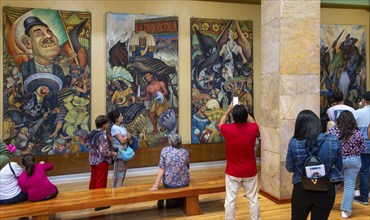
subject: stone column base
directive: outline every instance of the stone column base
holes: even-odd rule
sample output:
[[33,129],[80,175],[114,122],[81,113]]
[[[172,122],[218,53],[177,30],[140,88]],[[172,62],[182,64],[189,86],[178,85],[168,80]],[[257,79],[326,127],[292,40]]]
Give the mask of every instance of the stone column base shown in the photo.
[[291,203],[291,199],[280,199],[274,196],[269,193],[264,191],[261,188],[259,191],[259,195],[260,194],[264,196],[270,200],[277,204],[284,204]]

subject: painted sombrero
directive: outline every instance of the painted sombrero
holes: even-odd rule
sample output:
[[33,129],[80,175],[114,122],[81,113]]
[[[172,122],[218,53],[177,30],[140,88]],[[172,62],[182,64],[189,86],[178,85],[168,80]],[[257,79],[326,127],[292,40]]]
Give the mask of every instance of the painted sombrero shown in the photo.
[[201,93],[201,94],[192,100],[192,104],[196,107],[198,107],[202,105],[205,105],[211,98],[211,96],[210,95],[205,93]]
[[219,108],[217,109],[211,109],[213,110],[208,109],[204,112],[207,117],[210,121],[215,121],[220,120],[220,119],[224,114],[226,111],[226,109]]
[[57,76],[49,73],[35,73],[26,78],[24,82],[24,87],[25,91],[31,93],[35,91],[38,87],[43,86],[47,86],[52,94],[56,94],[57,93],[62,89],[63,83],[61,79]]

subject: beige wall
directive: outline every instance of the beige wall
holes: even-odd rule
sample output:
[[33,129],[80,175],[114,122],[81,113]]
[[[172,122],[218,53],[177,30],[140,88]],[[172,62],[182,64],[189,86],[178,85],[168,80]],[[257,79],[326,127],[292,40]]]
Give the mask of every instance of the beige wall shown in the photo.
[[[185,144],[190,143],[191,139],[190,130],[191,132],[190,79],[191,68],[190,57],[190,18],[194,17],[247,20],[253,20],[254,42],[253,41],[254,77],[254,91],[255,97],[254,102],[257,121],[259,121],[260,115],[259,107],[261,98],[260,93],[261,58],[260,25],[260,5],[251,5],[205,2],[177,1],[91,1],[84,0],[64,1],[60,0],[40,1],[28,1],[1,0],[1,7],[8,6],[56,9],[65,10],[90,11],[92,15],[92,67],[92,113],[91,117],[93,121],[98,114],[105,114],[105,76],[106,60],[105,33],[106,29],[105,24],[105,15],[107,12],[122,13],[141,13],[153,15],[173,16],[178,16],[179,20],[179,115],[179,130],[183,138]],[[370,19],[367,10],[340,9],[325,9],[321,9],[321,23],[334,24],[363,24],[369,26]],[[0,46],[0,59],[2,63],[3,48]],[[367,42],[367,54],[369,54],[369,40]],[[2,136],[2,126],[0,126],[0,136]],[[0,113],[2,116],[2,105],[0,105]],[[0,90],[3,91],[2,85],[4,84],[0,83]],[[369,66],[369,60],[367,60],[367,66]],[[3,72],[1,68],[1,78]],[[367,83],[369,89],[369,79]],[[369,38],[369,32],[366,36]],[[369,67],[366,72],[369,73]],[[2,95],[0,101],[2,104]]]
[[[260,6],[256,5],[249,5],[205,2],[175,1],[80,1],[76,0],[72,1],[13,1],[1,1],[1,7],[6,6],[11,6],[54,9],[84,11],[90,11],[92,15],[92,57],[91,61],[92,75],[92,113],[91,117],[92,121],[100,114],[105,114],[105,84],[106,52],[106,33],[105,16],[107,12],[122,13],[132,13],[153,15],[174,16],[178,16],[179,24],[179,108],[179,131],[182,136],[185,144],[191,143],[191,108],[190,89],[191,85],[190,78],[191,71],[190,50],[190,17],[249,20],[253,20],[254,42],[254,71],[256,76],[259,76],[261,71],[260,62]],[[255,106],[259,106],[260,97],[255,100]],[[1,60],[2,62],[2,51],[0,51]],[[255,87],[259,84],[255,82]]]

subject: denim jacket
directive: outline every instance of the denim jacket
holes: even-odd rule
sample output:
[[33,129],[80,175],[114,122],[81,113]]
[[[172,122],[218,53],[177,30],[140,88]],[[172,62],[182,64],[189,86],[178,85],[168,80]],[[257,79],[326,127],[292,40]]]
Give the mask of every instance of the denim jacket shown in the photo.
[[[329,134],[326,138],[325,142],[321,146],[320,150],[317,154],[322,161],[325,165],[327,174],[330,170],[330,166],[332,169],[330,175],[330,181],[333,183],[337,183],[343,181],[343,178],[341,174],[342,168],[342,162],[341,145],[339,141],[335,135]],[[303,166],[305,161],[308,157],[305,147],[306,140],[299,140],[292,138],[289,143],[288,150],[286,158],[286,168],[288,172],[294,172],[292,182],[294,184],[301,182],[301,175],[303,170]],[[324,140],[325,136],[323,133],[320,133],[318,137],[318,145]],[[311,149],[310,153],[313,153],[313,150]]]

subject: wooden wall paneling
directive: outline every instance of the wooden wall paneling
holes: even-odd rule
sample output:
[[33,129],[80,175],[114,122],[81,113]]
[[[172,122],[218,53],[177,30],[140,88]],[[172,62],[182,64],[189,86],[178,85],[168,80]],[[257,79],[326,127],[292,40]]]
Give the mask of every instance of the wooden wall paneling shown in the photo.
[[[90,169],[88,157],[88,153],[81,153],[77,155],[68,154],[62,155],[39,156],[35,157],[37,162],[42,161],[48,162],[54,164],[54,169],[48,172],[49,176],[59,175],[63,175],[81,173],[90,172]],[[190,154],[190,163],[199,162],[226,160],[225,143],[215,143],[211,144],[185,144],[184,148],[188,150]],[[135,157],[127,163],[128,168],[136,168],[141,167],[158,166],[160,153],[163,147],[154,147],[152,148],[139,148],[136,152]],[[21,157],[17,157],[12,160],[21,163]],[[110,169],[114,168],[111,165]]]

